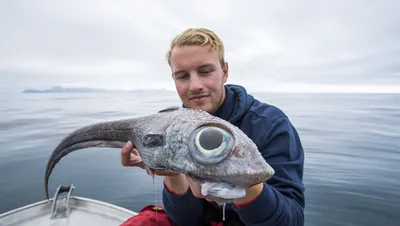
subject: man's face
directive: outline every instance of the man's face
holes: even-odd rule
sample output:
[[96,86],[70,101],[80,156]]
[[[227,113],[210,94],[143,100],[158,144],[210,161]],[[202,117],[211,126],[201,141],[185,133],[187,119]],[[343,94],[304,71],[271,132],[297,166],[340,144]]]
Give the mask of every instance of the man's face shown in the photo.
[[228,73],[228,66],[226,63],[222,69],[217,53],[206,47],[200,46],[184,46],[182,47],[176,47],[172,50],[171,59],[171,67],[177,92],[184,105],[189,108],[196,109],[200,109],[212,113],[216,111],[222,103],[225,97],[224,83],[227,81]]

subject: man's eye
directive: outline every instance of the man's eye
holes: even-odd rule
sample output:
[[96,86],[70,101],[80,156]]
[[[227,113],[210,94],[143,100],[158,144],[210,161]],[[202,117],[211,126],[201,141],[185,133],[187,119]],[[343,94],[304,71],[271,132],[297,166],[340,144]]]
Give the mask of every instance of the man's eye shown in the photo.
[[177,79],[184,79],[188,77],[186,74],[181,74],[183,75],[178,75],[174,77]]
[[200,74],[207,74],[212,72],[212,70],[207,70],[203,71],[200,71]]

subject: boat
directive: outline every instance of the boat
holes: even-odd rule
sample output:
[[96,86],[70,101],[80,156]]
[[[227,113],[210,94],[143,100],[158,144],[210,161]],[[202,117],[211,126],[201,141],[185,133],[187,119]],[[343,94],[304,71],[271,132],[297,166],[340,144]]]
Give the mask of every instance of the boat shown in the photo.
[[61,225],[65,226],[88,225],[104,226],[113,225],[111,226],[119,225],[138,213],[103,201],[77,196],[73,196],[72,192],[76,187],[72,184],[68,186],[59,185],[53,197],[48,200],[45,200],[34,203],[0,214],[0,226],[31,226],[36,225],[40,226]]

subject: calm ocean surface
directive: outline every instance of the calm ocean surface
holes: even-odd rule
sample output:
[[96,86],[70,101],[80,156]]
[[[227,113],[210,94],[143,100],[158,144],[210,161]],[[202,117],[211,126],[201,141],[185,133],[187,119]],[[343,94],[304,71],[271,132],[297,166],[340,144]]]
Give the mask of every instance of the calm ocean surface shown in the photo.
[[[311,226],[332,225],[345,226],[400,225],[400,95],[350,94],[254,94],[261,100],[276,105],[286,112],[299,132],[305,149],[306,156],[304,180],[306,187],[306,224]],[[0,213],[34,202],[45,199],[44,186],[43,182],[45,166],[52,150],[63,137],[76,128],[93,122],[131,117],[151,113],[171,105],[180,105],[179,99],[172,93],[118,93],[82,94],[1,94],[0,99]],[[149,204],[161,204],[162,177],[157,177],[155,181],[142,170],[134,168],[123,167],[120,163],[120,149],[93,149],[77,151],[63,159],[56,167],[50,179],[50,196],[60,183],[66,185],[73,183],[76,187],[74,194],[102,200],[136,211]]]

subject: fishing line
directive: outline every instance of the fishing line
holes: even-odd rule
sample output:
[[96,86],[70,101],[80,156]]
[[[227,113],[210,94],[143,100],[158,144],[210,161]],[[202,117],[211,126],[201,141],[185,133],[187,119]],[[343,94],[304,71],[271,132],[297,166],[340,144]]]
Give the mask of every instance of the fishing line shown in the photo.
[[157,226],[159,225],[158,212],[156,193],[155,182],[155,176],[154,174],[152,175],[153,181],[153,186],[154,198],[156,217],[157,222]]
[[224,202],[223,209],[223,216],[222,220],[225,221],[225,210],[226,202]]

